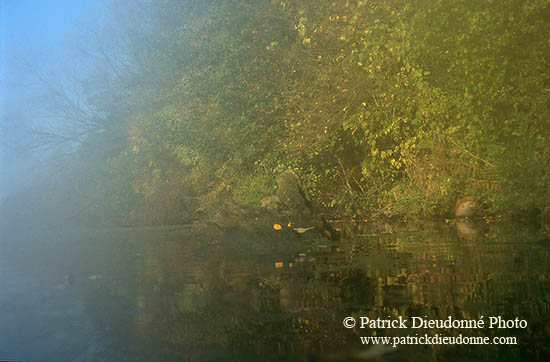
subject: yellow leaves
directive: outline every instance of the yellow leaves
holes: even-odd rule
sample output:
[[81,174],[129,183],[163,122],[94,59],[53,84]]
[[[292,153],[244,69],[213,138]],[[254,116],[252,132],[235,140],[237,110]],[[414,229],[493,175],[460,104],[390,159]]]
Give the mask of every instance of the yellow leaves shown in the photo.
[[[297,233],[301,234],[313,229],[315,228],[313,227],[305,227],[307,228],[299,227],[292,227],[290,221],[288,224],[288,227],[295,231]],[[278,231],[284,229],[282,228],[284,227],[277,223],[273,224],[273,229]]]
[[301,126],[303,124],[300,122],[296,122],[298,123],[292,124],[290,125],[290,129],[293,131],[297,128]]
[[269,50],[273,49],[278,46],[278,42],[274,41],[273,41],[269,44],[271,45],[266,46],[266,49]]
[[380,152],[380,156],[382,159],[386,159],[386,158],[391,156],[393,155],[393,151],[391,150],[385,150],[387,151],[382,151]]
[[303,233],[304,233],[315,228],[316,227],[311,227],[303,228],[299,227],[297,228],[293,228],[293,230],[300,234]]
[[401,169],[403,165],[404,164],[400,161],[392,158],[390,161],[391,166],[397,170]]

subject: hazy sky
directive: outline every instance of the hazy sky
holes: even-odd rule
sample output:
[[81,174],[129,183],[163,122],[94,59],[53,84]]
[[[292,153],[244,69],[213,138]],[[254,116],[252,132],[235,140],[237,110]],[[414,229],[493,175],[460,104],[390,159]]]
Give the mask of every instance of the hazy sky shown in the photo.
[[[56,62],[67,54],[65,46],[79,21],[87,15],[93,7],[99,4],[101,0],[0,0],[0,108],[0,122],[5,118],[7,102],[18,104],[18,91],[8,79],[20,71],[13,57],[23,54],[45,54],[44,58],[39,59],[44,69],[48,69],[49,65],[47,62]],[[4,196],[7,191],[19,182],[15,179],[21,176],[21,170],[32,166],[28,158],[23,158],[7,152],[0,146],[0,197]],[[33,106],[26,104],[23,106],[28,107]],[[7,140],[0,139],[0,143]]]
[[65,35],[71,31],[73,26],[78,19],[83,16],[93,3],[99,1],[85,0],[0,0],[2,11],[2,30],[3,38],[9,43],[36,43],[58,48]]

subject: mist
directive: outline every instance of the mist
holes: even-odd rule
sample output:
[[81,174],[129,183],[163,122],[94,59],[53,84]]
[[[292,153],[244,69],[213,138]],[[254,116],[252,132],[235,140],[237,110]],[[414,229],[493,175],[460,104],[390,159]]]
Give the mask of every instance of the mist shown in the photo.
[[[441,361],[550,360],[547,325],[550,288],[550,83],[550,4],[548,0],[457,1],[349,0],[147,0],[57,1],[1,0],[0,75],[0,329],[0,360],[147,361],[337,361],[381,359]],[[522,322],[520,328],[440,329],[438,320],[480,321],[483,317]],[[427,328],[364,328],[355,323],[364,320],[411,320],[416,317],[425,319]],[[408,338],[419,334],[464,341],[493,341],[473,347],[424,341],[436,339]],[[403,342],[398,348],[390,347],[389,340]]]
[[[106,119],[108,110],[98,108],[93,99],[108,88],[118,62],[122,62],[123,56],[120,47],[115,46],[117,34],[113,29],[118,11],[126,11],[124,2],[58,1],[51,3],[27,1],[2,1],[2,83],[1,136],[0,156],[1,162],[1,188],[2,210],[16,218],[37,224],[47,224],[65,222],[68,215],[87,201],[77,198],[78,190],[84,186],[79,183],[77,164],[82,161],[84,143],[89,141],[93,134],[98,134],[113,126]],[[103,160],[98,160],[91,168],[100,167]],[[105,152],[94,146],[94,152]],[[47,214],[58,216],[48,219]],[[70,184],[73,191],[67,191]]]
[[[45,108],[52,106],[46,104],[45,95],[54,89],[47,89],[47,85],[39,79],[38,74],[46,75],[51,83],[78,82],[78,77],[68,78],[67,71],[79,61],[70,57],[74,52],[71,43],[81,31],[81,26],[87,15],[100,10],[89,1],[83,1],[76,3],[68,1],[59,1],[52,3],[25,1],[2,1],[1,9],[2,13],[1,31],[2,37],[1,99],[2,103],[1,116],[1,149],[2,184],[0,194],[3,199],[47,176],[51,165],[47,165],[53,148],[51,144],[37,135],[38,128],[45,132],[49,127],[44,123],[60,124],[56,127],[62,128],[62,121],[48,114]],[[56,152],[67,151],[70,147],[60,148]]]

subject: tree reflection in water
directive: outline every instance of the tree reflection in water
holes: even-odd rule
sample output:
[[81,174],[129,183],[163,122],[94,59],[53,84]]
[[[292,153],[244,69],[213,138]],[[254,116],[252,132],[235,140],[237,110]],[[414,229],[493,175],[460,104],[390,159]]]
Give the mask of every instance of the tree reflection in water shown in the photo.
[[[110,360],[261,360],[338,360],[366,356],[366,348],[361,345],[360,336],[385,336],[394,337],[427,333],[448,336],[516,336],[519,344],[512,346],[417,346],[400,346],[398,352],[385,356],[386,360],[466,361],[522,360],[545,361],[550,357],[550,350],[547,344],[550,293],[548,260],[550,252],[533,230],[495,227],[476,232],[474,237],[462,237],[461,230],[448,227],[437,231],[411,232],[351,237],[336,243],[321,239],[277,239],[278,234],[244,230],[227,233],[172,229],[125,230],[77,233],[63,247],[71,257],[88,261],[72,264],[72,269],[62,262],[56,264],[75,277],[74,285],[94,325],[102,333],[103,349],[98,355]],[[417,330],[344,328],[341,321],[348,316],[376,319],[418,316],[429,319],[476,319],[497,316],[507,319],[521,318],[528,321],[527,329],[467,329]],[[82,281],[86,275],[98,274],[98,269],[104,275],[103,279]],[[96,240],[91,247],[82,240]]]

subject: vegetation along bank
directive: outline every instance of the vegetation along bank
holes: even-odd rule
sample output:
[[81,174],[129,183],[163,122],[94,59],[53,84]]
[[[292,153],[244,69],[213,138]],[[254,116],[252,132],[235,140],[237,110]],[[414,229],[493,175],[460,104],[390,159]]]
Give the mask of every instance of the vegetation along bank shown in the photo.
[[110,18],[97,25],[94,36],[106,38],[104,56],[96,59],[86,79],[77,80],[86,92],[87,112],[92,112],[94,125],[81,134],[73,154],[58,172],[23,189],[4,202],[12,218],[32,218],[33,212],[93,224],[149,225],[187,223],[212,213],[223,202],[256,209],[262,199],[277,193],[276,178],[289,168],[296,172],[320,214],[351,217],[396,216],[407,219],[453,217],[457,200],[471,196],[485,215],[530,215],[541,218],[550,205],[550,0],[471,0],[414,2],[390,0],[320,2],[316,0],[247,1],[247,0],[140,1],[141,5],[126,8],[114,1]]

